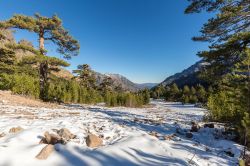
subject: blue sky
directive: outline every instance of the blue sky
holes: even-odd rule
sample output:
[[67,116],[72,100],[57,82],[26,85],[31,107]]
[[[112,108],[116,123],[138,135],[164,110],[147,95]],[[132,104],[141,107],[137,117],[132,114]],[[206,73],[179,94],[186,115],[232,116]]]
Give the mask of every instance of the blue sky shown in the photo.
[[[78,39],[81,45],[80,55],[70,60],[71,65],[70,70],[75,69],[78,64],[90,64],[93,69],[102,73],[116,73],[121,74],[133,81],[139,83],[152,82],[157,83],[163,81],[166,77],[181,71],[200,59],[196,56],[197,51],[207,49],[207,43],[199,43],[191,41],[191,37],[199,34],[199,30],[209,17],[207,14],[184,15],[184,9],[188,4],[186,0],[0,0],[0,20],[8,19],[14,14],[19,14],[32,15],[37,12],[42,15],[49,16],[56,14],[63,20],[63,24],[77,40]],[[18,40],[25,38],[34,42],[37,47],[37,35],[24,31],[17,31],[15,35]],[[55,46],[46,42],[46,47],[49,53],[47,54],[62,57],[55,52]]]

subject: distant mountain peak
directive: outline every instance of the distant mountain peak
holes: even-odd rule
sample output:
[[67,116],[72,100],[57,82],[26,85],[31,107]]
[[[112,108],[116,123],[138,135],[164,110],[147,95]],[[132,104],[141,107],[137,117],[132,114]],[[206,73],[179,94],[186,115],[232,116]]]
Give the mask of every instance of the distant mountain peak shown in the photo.
[[171,85],[171,84],[175,83],[180,87],[184,87],[182,86],[186,85],[192,86],[198,84],[202,84],[205,82],[198,78],[198,74],[197,73],[203,68],[207,65],[209,65],[208,63],[203,60],[200,60],[186,69],[185,69],[181,72],[175,74],[166,78],[161,84],[165,86],[167,85]]
[[157,85],[158,84],[152,83],[145,83],[141,84],[135,83],[130,80],[124,76],[120,74],[108,73],[103,74],[96,72],[97,83],[100,84],[106,76],[110,77],[113,81],[113,87],[121,85],[122,89],[132,91],[136,91],[147,88],[150,89],[153,87]]

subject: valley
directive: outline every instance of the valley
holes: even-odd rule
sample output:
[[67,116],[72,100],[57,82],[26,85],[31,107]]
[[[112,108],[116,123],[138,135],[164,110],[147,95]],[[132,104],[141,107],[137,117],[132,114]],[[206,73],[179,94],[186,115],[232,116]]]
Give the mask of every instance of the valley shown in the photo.
[[[146,108],[132,108],[118,107],[110,108],[99,105],[78,105],[80,104],[60,105],[59,107],[43,106],[27,106],[19,104],[14,105],[7,99],[1,98],[0,111],[1,115],[0,126],[1,135],[0,142],[0,165],[7,166],[17,166],[21,165],[30,166],[50,165],[57,166],[93,165],[100,166],[108,165],[112,166],[119,165],[176,165],[180,166],[184,165],[223,166],[236,166],[243,147],[225,139],[222,133],[224,129],[222,125],[215,125],[215,128],[204,128],[204,123],[202,120],[207,111],[204,109],[194,107],[194,105],[183,105],[179,103],[171,103],[158,100],[154,100],[150,102],[150,106]],[[37,160],[36,155],[47,145],[39,143],[46,132],[53,133],[63,128],[68,129],[75,137],[69,140],[64,145],[59,143],[54,145],[55,150],[50,154],[46,160]],[[103,142],[97,147],[88,147],[86,143],[86,138],[90,133],[99,137]],[[197,132],[190,132],[193,121],[201,127]],[[20,130],[13,132],[13,128],[20,128]]]

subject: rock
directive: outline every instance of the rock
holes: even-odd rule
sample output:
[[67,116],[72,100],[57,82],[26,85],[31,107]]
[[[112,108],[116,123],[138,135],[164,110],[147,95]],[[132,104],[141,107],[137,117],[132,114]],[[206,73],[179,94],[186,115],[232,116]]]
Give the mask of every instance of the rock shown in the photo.
[[86,142],[87,146],[92,148],[101,146],[103,142],[102,139],[97,136],[93,134],[89,134],[86,138]]
[[173,140],[174,138],[175,136],[176,138],[176,134],[170,134],[172,135],[167,135],[163,137],[165,141],[166,140]]
[[108,137],[104,138],[107,140],[111,138],[109,135]]
[[148,134],[155,137],[158,137],[158,133],[156,131],[152,131]]
[[9,130],[9,133],[15,133],[19,132],[23,130],[23,127],[22,129],[19,125],[18,127],[14,127]]
[[231,157],[234,157],[234,154],[230,151],[224,151],[225,154]]
[[186,135],[187,138],[192,138],[193,136],[194,135],[190,132],[187,132]]
[[204,128],[214,128],[214,124],[212,123],[206,123],[208,124],[204,124]]
[[134,117],[134,122],[139,122],[140,120],[141,119],[135,118]]
[[58,129],[57,133],[59,136],[63,138],[67,141],[70,141],[68,140],[73,139],[77,136],[73,134],[66,128],[63,128],[59,130]]
[[205,151],[207,152],[211,152],[213,150],[209,149],[211,148],[205,147]]
[[193,132],[198,132],[198,131],[200,128],[198,124],[194,123],[192,123],[192,126],[190,131]]
[[5,133],[1,133],[0,136],[0,138],[5,136],[6,134]]
[[48,144],[50,145],[46,145],[39,153],[36,157],[37,159],[42,160],[46,160],[49,156],[51,153],[55,151],[54,145]]
[[39,142],[42,143],[46,144],[50,144],[54,145],[58,143],[63,144],[65,144],[65,141],[59,136],[54,134],[50,134],[47,130],[44,134],[44,138],[41,138],[43,139]]

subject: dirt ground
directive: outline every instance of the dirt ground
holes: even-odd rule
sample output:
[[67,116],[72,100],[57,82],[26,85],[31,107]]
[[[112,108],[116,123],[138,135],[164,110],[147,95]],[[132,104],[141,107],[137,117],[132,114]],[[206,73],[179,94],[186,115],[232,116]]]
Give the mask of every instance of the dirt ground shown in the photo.
[[55,103],[43,102],[40,100],[30,98],[25,96],[15,95],[10,92],[12,91],[1,91],[0,89],[0,103],[7,104],[16,105],[20,105],[33,107],[37,107],[54,108],[63,108],[63,106]]

